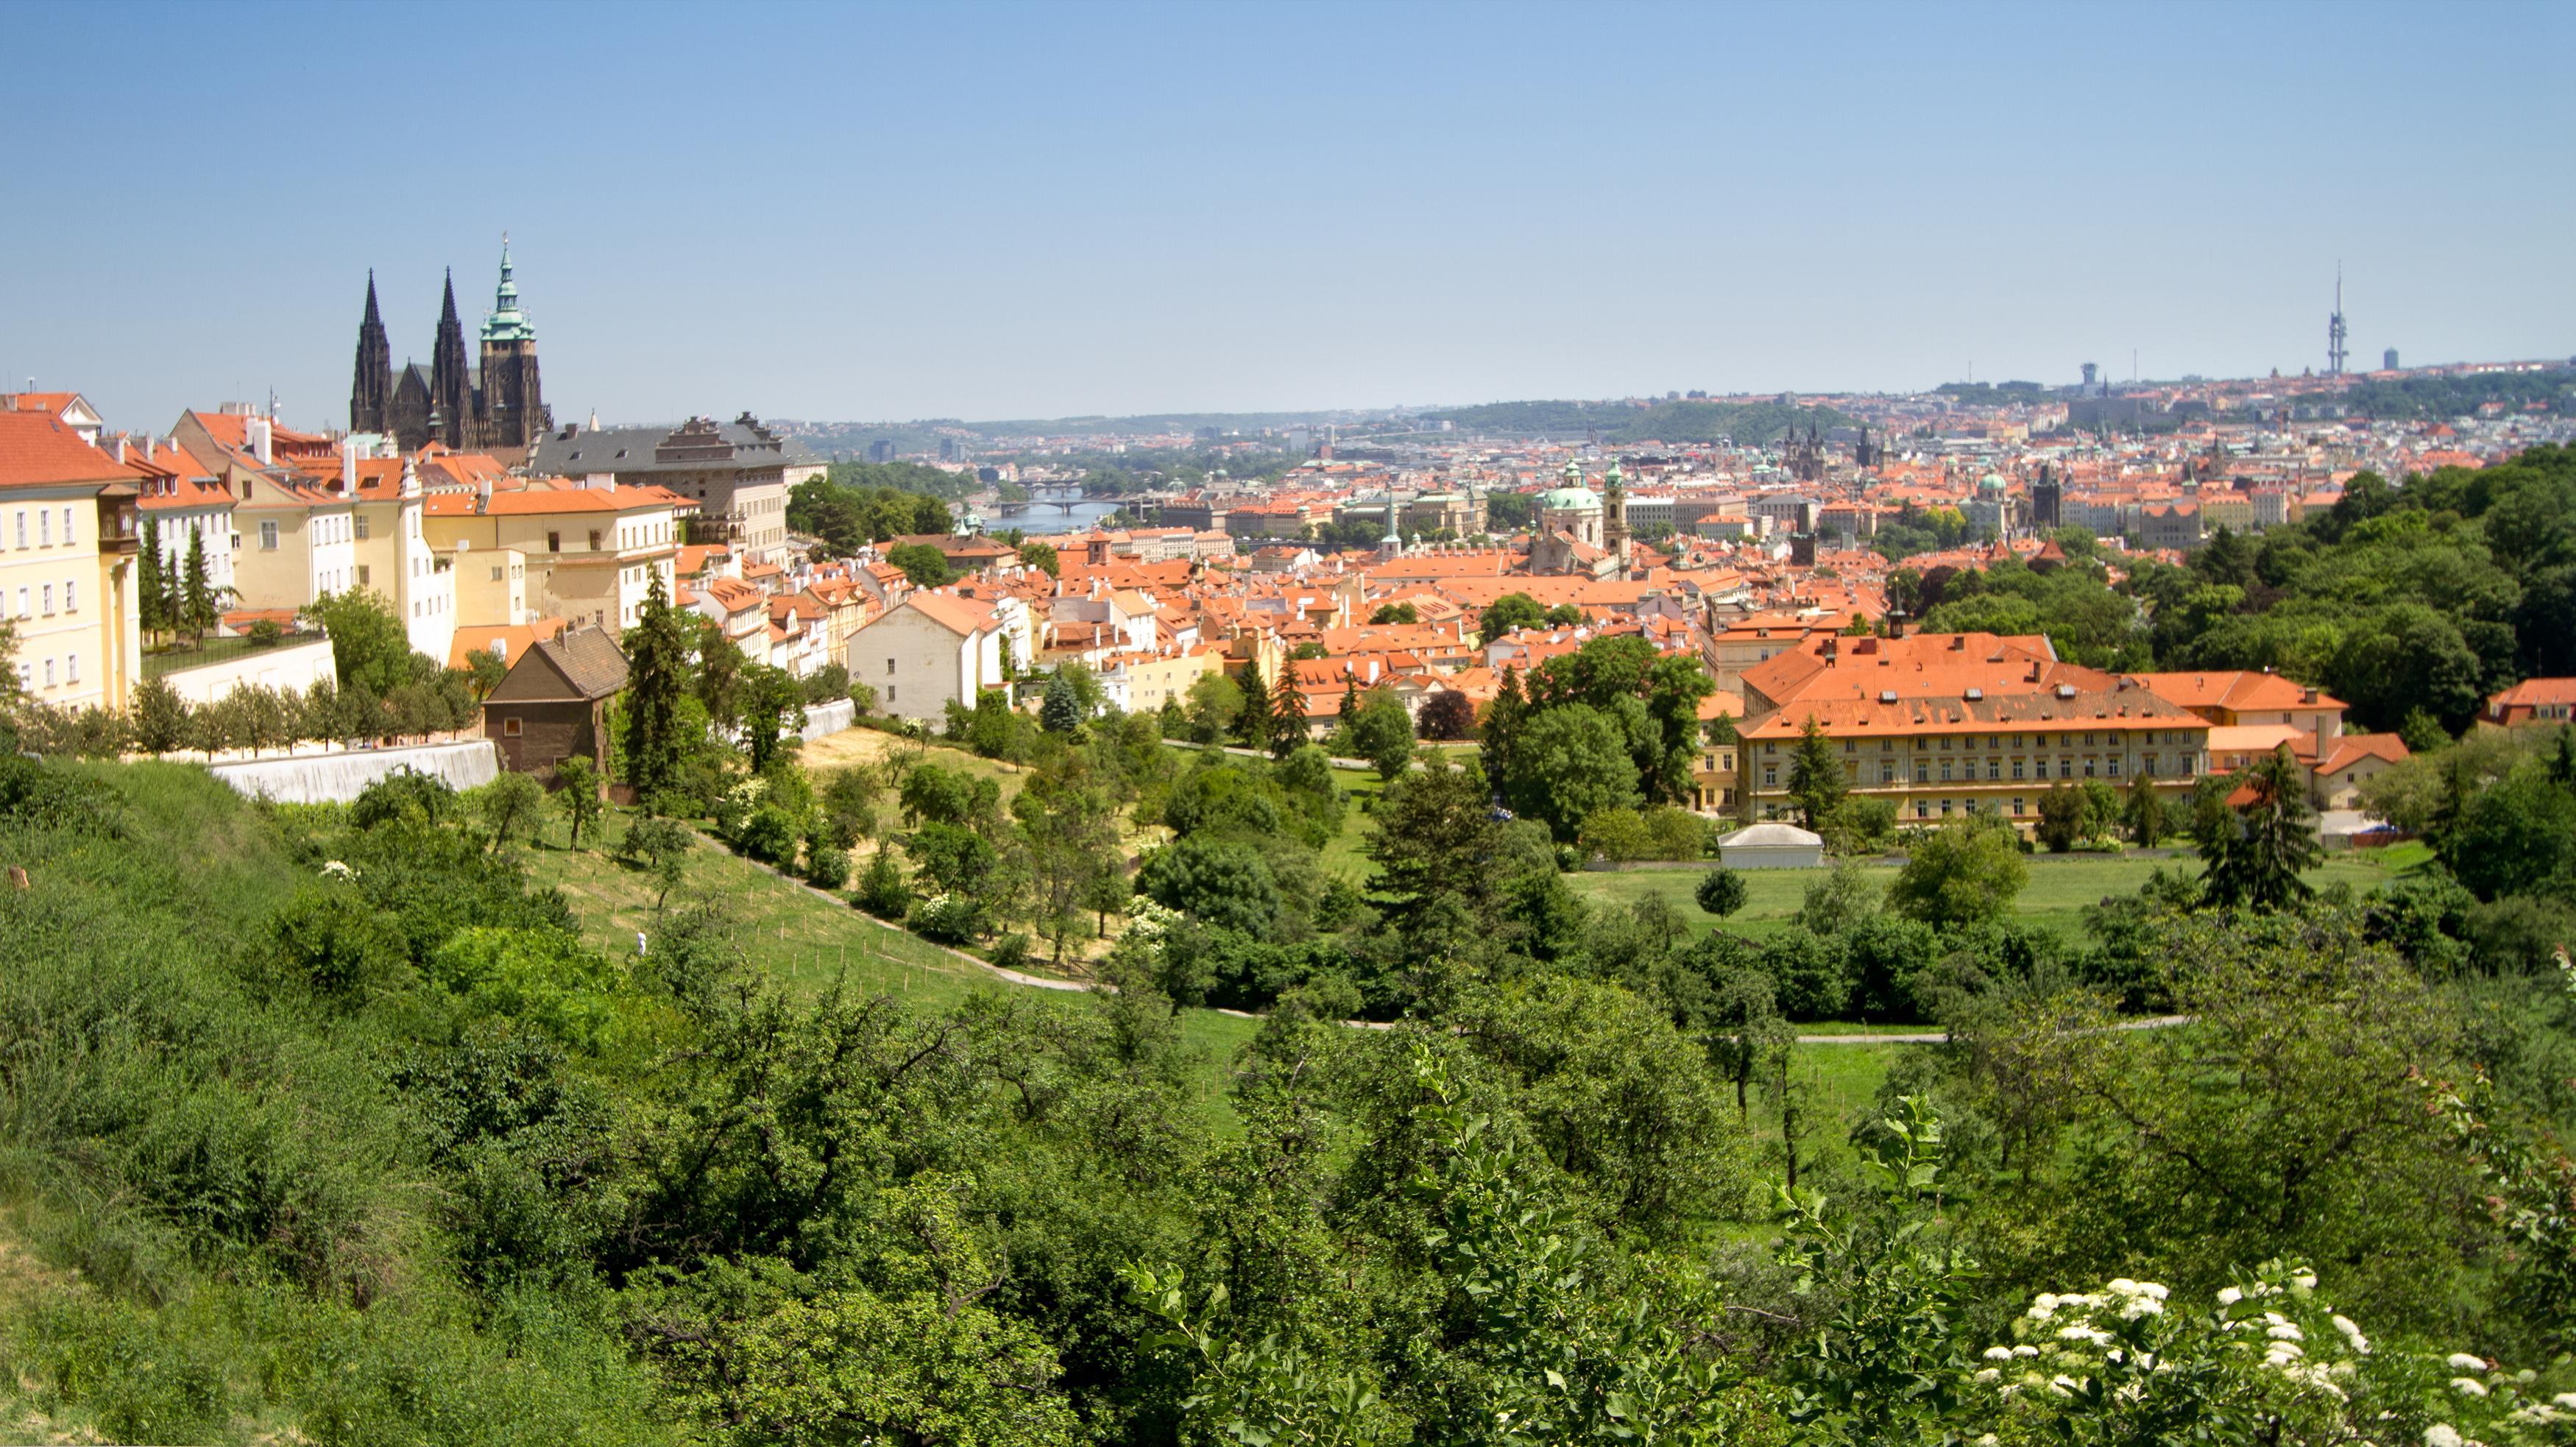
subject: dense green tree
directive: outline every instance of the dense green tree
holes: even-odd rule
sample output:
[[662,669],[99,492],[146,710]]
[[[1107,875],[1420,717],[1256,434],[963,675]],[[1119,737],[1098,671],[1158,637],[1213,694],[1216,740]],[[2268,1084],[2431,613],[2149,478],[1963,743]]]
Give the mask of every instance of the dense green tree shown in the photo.
[[1082,721],[1082,710],[1072,682],[1060,673],[1051,678],[1044,692],[1040,713],[1041,726],[1050,734],[1069,735],[1079,728]]
[[636,624],[626,630],[622,643],[630,671],[621,703],[626,733],[620,744],[627,781],[648,804],[675,786],[689,742],[681,737],[680,708],[691,687],[692,620],[672,604],[658,569],[648,569],[647,593]]
[[1811,714],[1804,722],[1788,775],[1788,797],[1805,827],[1818,832],[1843,803],[1848,791],[1841,765],[1820,725]]
[[2242,787],[2252,796],[2198,840],[2205,867],[2202,883],[2205,896],[2213,905],[2247,905],[2258,910],[2278,910],[2307,899],[2313,892],[2299,875],[2319,861],[2323,853],[2305,797],[2305,772],[2285,745],[2244,773]]
[[1019,544],[1017,551],[1019,560],[1024,566],[1041,571],[1052,577],[1060,577],[1061,565],[1056,549],[1051,545],[1041,542],[1030,541]]
[[1412,602],[1383,604],[1373,612],[1368,621],[1373,625],[1417,624],[1420,620],[1418,610]]
[[590,758],[575,753],[558,762],[555,768],[555,800],[569,823],[569,847],[578,852],[582,830],[599,818],[602,808],[600,793],[602,782]]
[[1293,668],[1283,667],[1272,693],[1270,750],[1275,758],[1284,759],[1309,741],[1309,727],[1304,695],[1298,686]]
[[1720,867],[1709,871],[1695,888],[1694,898],[1699,908],[1711,914],[1723,917],[1731,915],[1743,907],[1747,896],[1747,889],[1740,874],[1729,868]]
[[953,582],[957,576],[940,549],[928,543],[901,544],[887,551],[886,560],[902,571],[913,586],[923,588],[938,588]]
[[303,616],[327,630],[331,643],[337,680],[342,689],[358,688],[381,696],[412,680],[411,651],[403,622],[383,596],[364,588],[324,595],[302,609]]
[[1542,710],[1517,729],[1503,783],[1504,796],[1518,814],[1545,822],[1560,840],[1573,840],[1583,820],[1599,809],[1635,806],[1640,800],[1636,769],[1625,738],[1610,717],[1584,704],[1572,703]]
[[1393,780],[1410,766],[1414,753],[1414,733],[1412,720],[1403,703],[1389,690],[1375,688],[1363,696],[1357,715],[1347,722],[1351,745],[1358,756],[1370,760],[1382,779]]
[[[131,709],[136,746],[158,756],[183,746],[188,738],[190,707],[165,678],[149,678],[136,687]],[[0,663],[5,663],[5,652],[0,652]]]
[[1998,817],[1975,814],[1952,819],[1910,845],[1908,861],[1886,892],[1890,910],[1939,929],[1953,929],[2000,920],[2010,912],[2013,901],[2027,881],[2028,873],[2013,828]]
[[1229,736],[1245,706],[1244,692],[1232,677],[1218,671],[1203,675],[1193,682],[1187,693],[1186,711],[1194,740],[1201,743],[1217,743]]
[[1534,598],[1521,591],[1501,595],[1483,609],[1479,617],[1480,638],[1486,645],[1513,631],[1544,626],[1546,611]]

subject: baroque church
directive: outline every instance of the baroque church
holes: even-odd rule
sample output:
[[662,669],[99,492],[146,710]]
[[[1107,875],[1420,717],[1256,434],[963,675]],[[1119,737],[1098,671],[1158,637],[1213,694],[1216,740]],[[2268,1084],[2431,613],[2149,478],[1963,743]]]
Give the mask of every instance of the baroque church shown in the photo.
[[480,327],[480,369],[470,374],[464,336],[449,272],[428,370],[411,361],[396,375],[371,271],[359,330],[350,409],[350,432],[390,435],[406,453],[435,441],[453,449],[488,452],[524,449],[552,427],[551,411],[543,405],[534,330],[519,307],[508,243],[504,235],[495,305]]

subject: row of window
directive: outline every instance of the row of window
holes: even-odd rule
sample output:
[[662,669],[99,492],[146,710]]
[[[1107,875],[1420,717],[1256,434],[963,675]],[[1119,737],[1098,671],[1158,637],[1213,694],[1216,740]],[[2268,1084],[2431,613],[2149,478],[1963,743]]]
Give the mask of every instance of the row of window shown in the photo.
[[[33,589],[22,585],[16,589],[16,617],[23,618],[38,616],[39,606],[42,615],[50,616],[56,613],[56,586],[50,582]],[[67,613],[79,612],[76,580],[65,580],[61,585],[61,611]]]
[[[2008,763],[2010,781],[2050,779],[2049,760],[2044,757],[2027,759],[2017,756],[2009,760],[1986,758],[1983,781],[2004,782]],[[2122,778],[2124,761],[2116,756],[2100,759],[2089,755],[2080,760],[2080,777]],[[1959,763],[1944,758],[1937,764],[1937,782],[1975,782],[1980,780],[1975,761]],[[1881,761],[1876,782],[1885,787],[1903,782],[1901,769],[1894,759]],[[1911,783],[1919,786],[1936,782],[1933,761],[1918,759],[1913,762]],[[2057,758],[2057,779],[2078,778],[2079,761],[2072,757]],[[2159,774],[2159,756],[2150,752],[2138,760],[2138,773],[2152,778]],[[2175,776],[2187,778],[2193,773],[2192,756],[2187,752],[2173,758]],[[1764,764],[1764,785],[1779,788],[1781,770],[1775,762]]]
[[[12,535],[15,549],[56,546],[56,509],[41,506],[32,509],[20,508],[14,512]],[[75,505],[66,504],[59,508],[59,540],[61,545],[72,547],[77,541]]]
[[79,654],[71,653],[60,656],[61,678],[57,679],[57,659],[51,656],[41,660],[41,671],[36,661],[20,660],[17,666],[20,689],[31,691],[39,687],[49,689],[59,686],[77,686],[80,681]]
[[[2076,736],[2063,734],[2029,735],[1978,734],[1962,736],[1917,736],[1912,743],[1914,751],[1944,750],[1987,751],[2051,746],[2071,747]],[[2117,745],[2124,737],[2137,744],[2174,746],[2188,742],[2185,730],[2150,731],[2139,737],[2116,732],[2099,734],[2100,745]],[[1878,741],[1879,752],[1896,752],[1899,740],[1886,736]],[[2097,733],[2089,732],[2080,735],[2080,747],[2097,747]],[[1841,750],[1846,756],[1855,753],[1858,741],[1847,737],[1841,741]],[[1764,742],[1765,755],[1778,755],[1783,745],[1777,740]]]

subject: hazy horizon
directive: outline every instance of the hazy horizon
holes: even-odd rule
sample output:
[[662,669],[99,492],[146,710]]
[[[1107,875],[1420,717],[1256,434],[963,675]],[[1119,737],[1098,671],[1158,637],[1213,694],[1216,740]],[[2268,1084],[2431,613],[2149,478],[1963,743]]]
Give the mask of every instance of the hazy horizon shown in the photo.
[[2576,7],[2532,3],[2446,13],[2399,6],[2084,8],[1335,7],[379,8],[288,5],[39,9],[17,17],[6,110],[23,159],[0,184],[8,304],[0,314],[0,376],[88,394],[117,427],[165,429],[181,408],[278,395],[290,423],[344,424],[355,329],[372,266],[396,360],[426,361],[445,267],[470,330],[489,306],[505,228],[558,422],[738,413],[831,422],[1353,410],[1705,391],[1913,391],[1964,378],[2069,383],[2086,360],[2114,375],[2240,377],[2321,366],[2339,261],[2356,365],[2566,356],[2576,343],[2561,144],[2576,107],[2550,66],[2576,36]]

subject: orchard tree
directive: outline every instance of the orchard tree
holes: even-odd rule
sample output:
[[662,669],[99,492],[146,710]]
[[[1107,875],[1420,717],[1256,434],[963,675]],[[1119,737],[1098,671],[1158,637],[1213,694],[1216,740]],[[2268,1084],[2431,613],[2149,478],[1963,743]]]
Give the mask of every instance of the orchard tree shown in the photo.
[[1887,890],[1887,903],[1894,911],[1939,929],[1966,927],[2004,918],[2029,876],[2012,827],[1998,817],[1974,813],[1952,820],[1912,846],[1908,862]]
[[1742,908],[1747,899],[1747,889],[1742,877],[1734,870],[1722,866],[1708,872],[1695,888],[1695,901],[1702,910],[1720,917],[1730,916]]
[[570,848],[578,852],[580,836],[585,826],[598,819],[601,809],[599,773],[590,757],[575,753],[558,762],[555,769],[558,786],[556,801],[570,824]]

